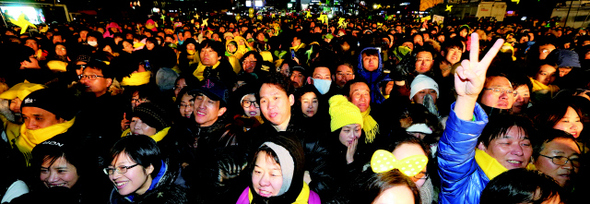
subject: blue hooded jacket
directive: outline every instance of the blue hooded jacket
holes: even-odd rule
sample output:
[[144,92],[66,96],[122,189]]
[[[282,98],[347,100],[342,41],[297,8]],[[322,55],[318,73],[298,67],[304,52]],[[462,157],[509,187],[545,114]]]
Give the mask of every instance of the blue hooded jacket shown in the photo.
[[[386,74],[383,73],[383,66],[381,52],[377,49],[373,47],[364,48],[360,53],[358,57],[357,75],[363,77],[367,82],[369,86],[371,93],[371,102],[378,104],[381,104],[385,99],[380,90],[379,85],[381,81],[385,78]],[[362,54],[368,50],[377,50],[379,59],[379,64],[378,69],[370,72],[366,70],[363,66]]]

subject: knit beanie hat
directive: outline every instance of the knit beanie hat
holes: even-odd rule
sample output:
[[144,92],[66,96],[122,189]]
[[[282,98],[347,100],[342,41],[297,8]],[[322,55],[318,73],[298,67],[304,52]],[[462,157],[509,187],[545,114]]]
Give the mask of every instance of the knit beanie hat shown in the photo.
[[159,106],[153,103],[143,103],[133,109],[133,117],[137,117],[141,119],[145,123],[159,131],[171,125],[170,122],[171,121],[168,116],[167,111]]
[[547,58],[555,60],[555,62],[557,62],[558,67],[580,68],[581,66],[579,59],[579,55],[574,51],[562,49],[557,49],[553,51],[552,51]]
[[21,112],[24,107],[36,107],[45,110],[54,114],[57,118],[61,118],[68,121],[72,119],[75,115],[77,111],[75,107],[74,97],[70,94],[65,93],[65,90],[57,90],[53,88],[45,88],[33,92],[26,96],[23,100],[21,107]]
[[435,90],[437,94],[437,98],[440,96],[438,84],[431,78],[425,75],[420,74],[413,80],[410,86],[410,99],[412,99],[416,93],[417,93],[422,90],[427,89],[431,89]]
[[330,125],[331,129],[331,133],[347,125],[354,124],[358,124],[363,125],[363,117],[361,113],[359,108],[352,103],[348,101],[348,99],[342,95],[335,95],[329,99],[329,113],[331,117],[331,121]]

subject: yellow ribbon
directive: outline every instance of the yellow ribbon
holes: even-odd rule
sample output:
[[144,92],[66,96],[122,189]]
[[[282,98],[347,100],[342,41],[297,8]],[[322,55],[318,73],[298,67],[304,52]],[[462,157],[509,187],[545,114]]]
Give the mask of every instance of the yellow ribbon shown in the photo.
[[393,169],[397,169],[403,173],[407,176],[411,177],[416,175],[422,171],[428,162],[428,158],[424,155],[415,155],[405,158],[401,160],[397,160],[395,156],[390,152],[382,149],[378,149],[373,155],[370,163],[372,170],[376,173],[380,173],[387,172]]

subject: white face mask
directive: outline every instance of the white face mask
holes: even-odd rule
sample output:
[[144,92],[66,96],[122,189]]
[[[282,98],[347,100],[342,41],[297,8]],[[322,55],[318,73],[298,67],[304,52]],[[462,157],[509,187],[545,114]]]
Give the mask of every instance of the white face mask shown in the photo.
[[329,91],[331,83],[331,80],[327,80],[319,79],[312,78],[313,82],[313,84],[318,90],[322,95],[327,93]]
[[93,47],[96,47],[97,45],[97,41],[88,41],[88,44]]

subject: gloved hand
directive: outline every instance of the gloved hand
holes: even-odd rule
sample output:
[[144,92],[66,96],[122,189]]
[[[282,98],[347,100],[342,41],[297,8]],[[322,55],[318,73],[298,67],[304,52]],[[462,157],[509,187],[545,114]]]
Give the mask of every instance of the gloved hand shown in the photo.
[[227,182],[227,181],[235,178],[239,176],[241,172],[245,169],[247,163],[244,161],[238,161],[242,159],[235,159],[232,157],[228,155],[224,155],[217,161],[218,173],[218,185],[220,186],[224,186]]

